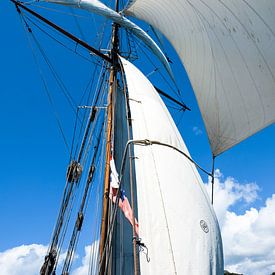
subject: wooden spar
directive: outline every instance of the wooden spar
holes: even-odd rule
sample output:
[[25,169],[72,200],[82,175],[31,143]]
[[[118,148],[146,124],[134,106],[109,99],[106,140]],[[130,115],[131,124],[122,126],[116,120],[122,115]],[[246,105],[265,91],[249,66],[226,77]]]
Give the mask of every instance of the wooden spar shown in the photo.
[[64,35],[78,44],[79,44],[91,52],[95,54],[100,57],[106,61],[111,63],[112,61],[109,57],[105,55],[98,50],[88,44],[75,36],[47,19],[34,11],[25,6],[24,4],[20,2],[15,0],[11,0],[16,6],[18,10],[18,12],[20,12],[19,7],[23,9],[42,21],[51,27]]
[[159,94],[165,97],[175,103],[182,107],[182,108],[185,112],[185,110],[191,111],[191,109],[182,102],[179,101],[172,97],[168,94],[164,92],[160,89],[158,87],[154,86],[154,87]]
[[[109,81],[110,85],[108,98],[107,119],[106,149],[106,153],[104,183],[104,187],[103,208],[102,212],[101,235],[99,248],[100,252],[100,267],[99,274],[101,275],[108,274],[108,264],[105,263],[109,261],[108,260],[107,256],[108,251],[106,243],[110,241],[107,237],[108,232],[109,228],[108,223],[109,219],[109,207],[110,199],[109,201],[110,181],[110,168],[111,150],[113,123],[113,96],[115,92],[117,75],[118,61],[119,46],[118,37],[118,25],[115,23],[113,23],[112,38],[112,44],[111,59],[114,61],[111,68]],[[131,197],[131,201],[133,212],[133,245],[134,267],[134,275],[138,275],[138,268],[137,245],[137,236],[135,230],[134,200],[133,182],[132,167],[132,160],[130,157],[130,177]],[[119,8],[119,0],[116,0],[116,12]],[[130,137],[130,130],[128,125],[128,140]],[[129,158],[131,154],[129,150]]]
[[107,122],[106,145],[105,168],[104,180],[103,203],[102,213],[101,228],[100,247],[99,245],[100,253],[100,262],[102,267],[101,270],[101,274],[104,274],[104,263],[105,255],[103,255],[104,248],[105,246],[108,228],[109,201],[110,175],[110,170],[111,148],[112,133],[113,109],[113,105],[112,98],[114,91],[114,87],[116,84],[116,74],[115,69],[112,65],[109,79],[110,83],[108,99],[107,118]]
[[[107,122],[106,145],[105,170],[104,179],[104,190],[102,212],[101,229],[101,233],[99,249],[100,253],[100,274],[105,274],[105,262],[107,251],[104,251],[104,246],[105,248],[106,243],[108,228],[109,204],[109,199],[110,177],[110,170],[111,148],[112,135],[113,121],[113,102],[112,98],[116,87],[117,72],[118,56],[118,25],[115,23],[113,23],[112,34],[112,49],[111,54],[112,64],[110,72],[109,83],[108,105],[107,110]],[[118,0],[116,0],[116,10],[118,10]]]

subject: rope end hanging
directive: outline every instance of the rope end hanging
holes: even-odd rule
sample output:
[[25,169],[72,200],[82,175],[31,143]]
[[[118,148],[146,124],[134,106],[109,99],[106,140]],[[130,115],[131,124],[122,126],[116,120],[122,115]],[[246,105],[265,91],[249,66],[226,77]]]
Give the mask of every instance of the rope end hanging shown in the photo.
[[211,189],[211,203],[213,206],[214,198],[214,180],[215,176],[214,178],[215,166],[215,157],[213,154],[212,159],[212,166],[211,179],[212,177],[211,182],[211,186],[212,184]]
[[132,239],[136,239],[136,244],[137,244],[139,248],[139,252],[140,252],[144,253],[146,257],[146,261],[149,263],[150,262],[149,251],[146,245],[144,244],[146,243],[141,242],[141,238],[137,238],[135,237]]

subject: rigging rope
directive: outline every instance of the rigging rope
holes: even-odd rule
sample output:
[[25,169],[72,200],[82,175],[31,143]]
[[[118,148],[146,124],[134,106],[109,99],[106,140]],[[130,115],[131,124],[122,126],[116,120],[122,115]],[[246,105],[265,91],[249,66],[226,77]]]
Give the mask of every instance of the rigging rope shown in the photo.
[[[34,36],[34,39],[45,61],[49,67],[52,73],[61,89],[63,93],[67,99],[70,105],[74,111],[76,116],[77,119],[78,117],[78,109],[76,112],[73,105],[76,105],[74,101],[70,95],[61,79],[56,72],[53,67],[42,48],[37,39],[36,40]],[[41,31],[58,43],[65,47],[66,48],[73,51],[60,41],[55,38],[43,29],[31,19],[27,16],[25,17],[35,26]],[[95,76],[96,68],[95,67],[93,74],[93,76],[91,82],[92,84]],[[37,21],[41,24],[42,23],[35,18],[33,18]],[[98,62],[96,63],[94,62],[97,66],[100,63]],[[72,149],[70,153],[72,154]],[[82,55],[79,56],[83,57]],[[84,117],[83,120],[85,119]],[[74,141],[74,136],[73,139]],[[72,160],[72,155],[71,158]]]
[[74,17],[75,24],[77,27],[80,34],[80,37],[83,39],[81,40],[86,40],[85,37],[85,36],[82,30],[78,20],[78,17],[76,16],[75,15],[74,9],[71,7],[69,8],[72,14],[73,14],[73,19]]
[[[67,182],[66,186],[64,191],[65,191],[60,214],[58,220],[62,222],[57,222],[57,226],[54,232],[52,245],[50,246],[49,251],[48,257],[53,257],[49,260],[54,260],[53,267],[53,272],[56,268],[61,249],[65,236],[68,226],[69,220],[73,207],[73,203],[75,196],[74,192],[73,183],[69,183]],[[25,24],[24,29],[29,32],[36,43],[41,53],[49,67],[53,70],[52,66],[46,56],[41,46],[38,41],[35,37],[30,27],[26,21],[22,16],[21,18]],[[36,64],[38,65],[40,74],[46,91],[48,97],[51,105],[54,107],[53,99],[50,94],[46,81],[44,77],[37,58],[31,43],[30,44],[35,60]],[[55,111],[56,118],[67,148],[69,152],[68,142],[66,140],[64,132],[62,128],[60,120]],[[60,231],[63,226],[63,229],[60,236],[61,238],[58,237]],[[61,244],[58,246],[58,242]],[[53,72],[56,77],[57,75]],[[65,210],[69,208],[69,210]],[[73,196],[70,195],[73,194]],[[71,158],[72,160],[72,155]]]
[[[36,21],[43,26],[47,28],[52,31],[59,35],[61,34],[57,32],[57,31],[51,28],[46,24],[42,22],[41,23],[38,19],[34,18],[34,20],[30,19],[30,17],[26,15],[25,15],[31,23],[35,26],[42,32],[54,41],[62,46],[66,49],[75,54],[79,56],[85,60],[91,63],[96,64],[100,63],[100,61],[94,61],[91,59],[89,59],[83,55],[78,52],[75,48],[73,49],[69,48],[65,43],[63,43],[48,32],[46,31],[33,21]],[[78,45],[76,42],[75,45]],[[70,40],[68,39],[68,41],[72,41]]]
[[[99,81],[97,82],[97,86],[95,89],[94,97],[92,102],[91,105],[91,106],[95,106],[100,103],[98,102],[99,98],[100,95],[104,94],[104,89],[102,89],[102,86],[105,80],[106,74],[106,72],[105,63],[102,64],[101,72],[99,76]],[[78,140],[76,145],[75,147],[75,151],[74,156],[76,156],[76,154],[79,148],[79,142],[81,138],[82,132],[84,125],[84,119],[87,119],[86,114],[85,115],[82,121],[78,136]],[[80,103],[80,105],[84,98],[84,96],[90,85],[90,93],[91,95],[91,90],[95,76],[96,68],[95,69],[92,76],[92,77],[87,86],[81,99]],[[87,105],[90,105],[89,100],[90,102],[90,94],[87,100]],[[90,117],[92,114],[92,109],[90,112]]]
[[56,108],[50,93],[50,91],[45,78],[43,75],[43,72],[35,52],[34,48],[30,39],[30,37],[34,37],[34,36],[30,27],[23,16],[21,12],[19,12],[20,18],[21,18],[21,22],[25,31],[27,37],[28,43],[30,48],[36,65],[41,79],[44,87],[44,90],[51,106],[60,131],[66,148],[67,148],[68,153],[70,154],[69,146],[63,129],[62,124],[60,119]]
[[[53,75],[62,92],[68,101],[69,104],[74,112],[76,112],[75,110],[77,105],[76,104],[74,100],[70,94],[64,83],[60,77],[52,64],[46,54],[41,45],[36,38],[32,31],[31,32],[32,36],[41,54],[49,68]],[[33,23],[36,27],[37,26],[36,24],[32,22],[32,20],[27,17],[29,21]]]
[[[73,208],[73,203],[75,199],[75,194],[74,190],[75,190],[77,185],[74,183],[70,185],[65,198],[66,198],[65,202],[62,204],[63,206],[64,211],[62,210],[61,214],[58,219],[58,223],[60,224],[60,228],[64,223],[65,225],[61,233],[61,238],[59,244],[59,249],[57,255],[56,266],[60,253],[60,251],[64,241],[65,235],[67,231],[69,221]],[[82,160],[82,165],[84,168],[84,166],[86,162],[86,158]],[[81,159],[81,154],[79,151],[78,159],[79,163]],[[58,238],[59,233],[60,232],[56,231],[55,235]],[[93,131],[94,127],[91,131],[91,135],[93,135],[94,129]],[[95,118],[94,125],[96,125],[97,121]],[[91,129],[87,128],[86,130],[87,132]],[[90,147],[90,144],[86,145],[89,146],[86,148]],[[65,212],[68,207],[67,213]],[[86,140],[87,140],[88,139],[83,138]],[[86,141],[84,142],[87,143]]]
[[79,208],[72,235],[70,241],[69,247],[67,250],[67,255],[63,266],[62,273],[62,274],[66,274],[69,272],[72,262],[74,252],[77,245],[79,235],[81,230],[85,215],[85,211],[87,207],[86,201],[90,191],[92,184],[95,172],[96,167],[95,165],[96,159],[98,155],[98,150],[100,146],[101,138],[102,131],[103,127],[101,127],[99,135],[95,146],[94,149],[92,160],[90,164],[90,168],[86,181],[85,189],[82,198],[80,208]]
[[[80,153],[83,160],[85,162],[86,162],[92,142],[94,131],[96,126],[96,122],[98,118],[98,110],[93,116],[94,110],[94,108],[98,109],[97,107],[93,107],[91,110],[90,115],[90,119],[91,121],[94,120],[93,127],[90,132],[89,136],[89,138],[87,134],[86,138],[84,135],[83,142],[85,137],[85,143],[87,143],[87,145],[85,151],[83,146],[81,146],[79,155],[80,157]],[[100,90],[98,93],[98,95],[102,96],[99,98],[99,96],[96,96],[96,101],[93,103],[96,104],[102,105],[105,100],[104,93],[105,95],[105,88],[102,88],[102,86],[100,86]],[[102,110],[101,108],[100,110]]]
[[[36,7],[42,9],[55,12],[57,13],[66,15],[74,17],[83,18],[88,18],[88,16],[78,15],[77,16],[74,12],[70,13],[62,11],[57,9],[46,7],[44,6],[31,4],[32,7]],[[30,1],[30,3],[40,2],[37,0],[33,0],[35,1]],[[24,5],[29,4],[28,2],[24,2]]]
[[[157,70],[157,71],[161,77],[164,82],[168,85],[172,92],[173,90],[174,94],[178,96],[180,101],[183,103],[182,98],[182,94],[181,96],[180,90],[177,84],[178,83],[174,83],[175,87],[176,87],[177,91],[175,91],[173,86],[171,86],[171,85],[166,78],[161,72],[161,70]],[[142,41],[137,42],[136,43],[138,47],[141,51],[143,53],[154,68],[158,68],[159,69],[154,63],[152,59],[149,56],[145,50],[146,46],[145,48],[141,42]],[[136,41],[138,40],[136,38],[132,38]],[[142,44],[142,46],[140,45]]]
[[[91,253],[93,253],[93,256],[92,254],[90,255],[89,264],[89,274],[99,274],[98,270],[99,266],[98,261],[99,255],[98,250],[99,252],[99,246],[100,228],[100,224],[99,222],[95,231],[94,229],[94,236],[93,240],[97,244],[92,246]],[[102,206],[100,201],[99,200],[102,196],[103,189],[102,187],[104,179],[104,175],[103,170],[105,158],[105,154],[101,154],[100,162],[99,175],[98,184],[98,188],[96,194],[97,194],[96,211],[96,221],[100,221],[101,220],[100,211]],[[105,133],[107,122],[107,112],[105,112],[103,121],[104,125],[103,128]],[[106,140],[103,139],[102,145],[101,152],[104,152],[104,149],[106,145]],[[101,134],[104,135],[104,133]]]
[[[47,262],[46,258],[50,261],[50,269],[46,264],[44,272],[55,272],[60,253],[65,237],[68,228],[69,222],[73,208],[76,195],[75,190],[76,189],[78,180],[75,182],[71,182],[67,180],[64,191],[63,198],[61,205],[61,209],[58,217],[56,226],[53,233],[52,242],[49,248],[48,253],[45,259],[45,263]],[[52,73],[57,83],[73,109],[73,103],[75,106],[75,103],[70,95],[67,90],[64,84],[52,65],[45,52],[39,42],[36,38],[27,22],[26,19],[39,29],[41,31],[46,34],[54,40],[60,44],[64,46],[64,44],[59,41],[40,27],[31,19],[27,17],[25,19],[21,13],[20,15],[25,24],[24,28],[28,29],[29,33],[32,38],[45,61]],[[31,43],[29,40],[34,56],[35,60],[39,68],[39,71],[49,99],[50,103],[54,106],[53,100],[49,92],[49,88],[43,75],[37,58]],[[104,97],[102,92],[100,92],[105,80],[103,76],[99,91],[95,94],[94,101],[96,104],[98,100],[103,101]],[[72,154],[72,147],[69,151],[68,141],[67,143],[64,132],[61,126],[61,122],[57,116],[58,124],[62,134],[67,148],[70,154],[70,160],[74,159],[71,154]],[[85,164],[88,154],[88,149],[92,143],[92,136],[90,136],[89,143],[86,147],[84,155],[85,157],[83,161]],[[84,142],[81,147],[80,154],[78,160],[81,160],[82,153],[87,139],[84,134]],[[76,133],[77,127],[78,109],[75,113],[76,117],[76,121],[74,129],[74,133]],[[90,127],[87,127],[87,132],[90,132]],[[96,69],[95,67],[93,78],[94,79]],[[76,237],[75,242],[77,243],[78,239]],[[107,72],[104,70],[104,74]],[[100,94],[102,95],[100,98]]]

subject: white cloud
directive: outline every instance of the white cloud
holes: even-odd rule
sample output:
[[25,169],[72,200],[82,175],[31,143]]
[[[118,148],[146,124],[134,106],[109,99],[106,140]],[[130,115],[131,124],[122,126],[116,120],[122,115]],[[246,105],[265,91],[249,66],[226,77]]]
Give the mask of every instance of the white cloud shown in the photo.
[[[224,179],[219,170],[216,173],[214,199],[214,207],[220,223],[223,241],[225,264],[225,269],[230,271],[244,274],[259,275],[263,274],[268,275],[275,271],[275,240],[274,236],[275,230],[275,194],[270,198],[267,199],[265,205],[258,209],[250,208],[243,214],[235,214],[230,208],[242,200],[248,206],[258,198],[257,192],[259,188],[255,183],[241,184],[231,177]],[[209,192],[211,192],[211,185],[210,181],[206,186]]]
[[[224,179],[222,174],[218,168],[215,172],[214,200],[214,206],[220,225],[222,226],[228,210],[237,203],[240,202],[247,204],[254,202],[258,197],[257,191],[260,190],[256,183],[252,183],[242,184],[238,183],[233,177],[228,177]],[[211,194],[211,180],[209,177],[209,182],[206,186],[208,193]]]
[[[254,183],[250,183],[242,184],[231,177],[224,178],[220,171],[216,170],[215,174],[214,205],[220,223],[223,240],[225,264],[225,269],[234,272],[251,275],[268,275],[275,271],[275,194],[266,200],[265,204],[258,209],[251,207],[251,203],[258,199],[258,195],[259,187]],[[0,271],[1,275],[19,275],[26,274],[31,275],[38,274],[47,250],[46,246],[35,244],[24,245],[10,249],[0,253]],[[81,265],[73,268],[72,275],[81,275],[88,274],[88,271],[91,266],[96,266],[95,262],[90,261],[96,258],[91,255],[96,255],[96,249],[98,246],[98,240],[91,245],[85,247],[85,254],[81,261]],[[236,213],[231,209],[239,203],[245,205],[247,210],[243,213]],[[210,194],[211,192],[211,182],[205,185]],[[60,257],[62,262],[65,256],[63,253]],[[93,270],[92,275],[98,272]]]
[[[97,264],[96,263],[98,259],[98,252],[97,254],[99,244],[99,240],[95,240],[92,245],[86,246],[85,247],[85,254],[83,258],[82,257],[82,262],[81,266],[78,267],[72,271],[72,275],[79,275],[96,274],[98,273],[96,268]],[[90,273],[88,272],[90,269]]]
[[[37,244],[33,244],[29,245],[23,245],[9,249],[3,252],[0,252],[0,274],[3,275],[23,275],[21,274],[35,275],[39,274],[39,271],[43,263],[48,247],[43,245]],[[89,274],[89,268],[91,268],[92,274],[96,274],[98,272],[94,268],[97,257],[92,257],[93,261],[91,263],[91,255],[97,255],[96,250],[99,244],[99,241],[95,241],[93,244],[85,247],[85,254],[81,261],[81,265],[73,270],[71,274],[74,275],[84,275]],[[62,253],[59,258],[58,269],[62,267],[62,263],[64,262],[66,254]],[[80,256],[76,255],[75,254],[74,259],[76,259]]]
[[194,126],[192,130],[193,130],[194,134],[197,136],[202,135],[203,132],[202,131],[199,127],[195,126]]
[[[44,261],[45,256],[47,252],[48,247],[40,244],[31,244],[29,245],[23,245],[9,249],[3,252],[0,252],[0,274],[3,275],[23,275],[21,274],[35,275],[39,274],[40,269]],[[66,253],[60,253],[59,260],[57,268],[61,266],[65,259]]]
[[47,247],[42,245],[34,244],[29,245],[24,245],[10,249],[0,253],[0,271],[1,275],[17,275],[21,274],[36,275],[38,274],[43,261],[45,255],[47,251]]
[[85,246],[85,255],[82,259],[82,265],[76,268],[72,273],[72,275],[85,275],[89,274],[89,270],[90,254],[91,246]]

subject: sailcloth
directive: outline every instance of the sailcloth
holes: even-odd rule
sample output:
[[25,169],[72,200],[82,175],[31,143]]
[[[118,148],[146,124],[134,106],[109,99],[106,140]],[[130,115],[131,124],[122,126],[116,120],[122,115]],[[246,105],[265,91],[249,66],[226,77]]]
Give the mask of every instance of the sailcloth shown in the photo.
[[169,40],[177,52],[187,72],[198,102],[205,123],[213,154],[218,155],[275,121],[275,0],[247,0],[243,1],[219,0],[132,0],[124,13],[142,19],[161,31]]
[[[184,155],[172,148],[166,146],[148,143],[148,145],[134,145],[134,159],[136,179],[137,199],[137,212],[139,223],[139,236],[148,248],[150,263],[147,262],[145,255],[140,254],[140,266],[141,274],[223,274],[223,260],[222,243],[218,224],[214,212],[199,175],[195,167]],[[148,79],[132,64],[121,57],[121,62],[125,73],[128,91],[132,123],[132,140],[142,140],[146,139],[159,142],[173,146],[189,155],[188,151],[165,105]]]

